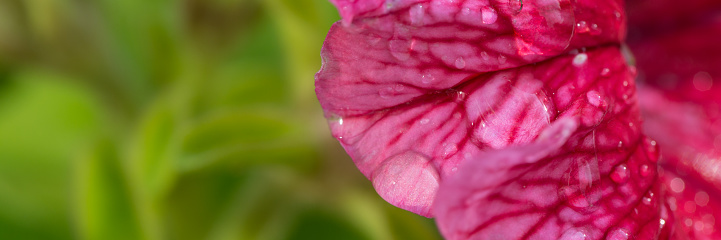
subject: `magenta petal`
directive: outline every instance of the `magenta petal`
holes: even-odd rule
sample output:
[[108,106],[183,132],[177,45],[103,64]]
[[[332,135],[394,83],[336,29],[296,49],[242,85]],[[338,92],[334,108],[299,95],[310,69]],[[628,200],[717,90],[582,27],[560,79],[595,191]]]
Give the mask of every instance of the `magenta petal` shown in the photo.
[[[374,12],[373,17],[357,17],[348,27],[337,23],[331,27],[322,50],[323,67],[316,77],[316,92],[322,106],[327,111],[327,117],[363,114],[373,111],[402,104],[432,91],[448,89],[477,74],[501,70],[539,62],[576,48],[592,47],[604,44],[618,44],[623,36],[624,17],[620,1],[602,1],[581,0],[572,4],[570,0],[526,1],[521,6],[511,5],[506,0],[482,1],[452,1],[436,0],[416,3],[412,1],[391,1],[394,7],[388,8],[378,5],[378,9],[354,12],[355,15],[366,16],[360,13]],[[343,1],[336,2],[342,13],[346,7],[356,8],[373,5],[377,1]]]
[[[332,116],[329,120],[332,132],[353,159],[361,172],[373,181],[375,188],[383,198],[392,204],[425,216],[432,216],[430,205],[439,183],[444,177],[454,174],[459,163],[483,151],[532,142],[546,126],[562,116],[572,116],[578,118],[583,129],[589,131],[603,125],[602,130],[593,133],[603,144],[615,149],[629,147],[639,141],[639,115],[634,100],[634,84],[618,47],[606,47],[578,54],[564,55],[538,64],[479,75],[446,89],[439,90],[416,88],[422,95],[397,105],[353,115],[329,111]],[[617,164],[619,160],[608,160],[605,164]]]
[[[668,217],[668,208],[663,201],[663,193],[656,181],[655,162],[658,158],[656,148],[636,130],[626,129],[635,139],[624,147],[608,140],[609,132],[622,123],[629,125],[638,121],[620,120],[612,116],[595,126],[586,126],[573,118],[560,118],[544,130],[535,142],[529,144],[484,152],[460,165],[458,173],[445,179],[441,184],[434,207],[438,225],[445,238],[452,240],[479,239],[650,239],[667,238],[673,218]],[[628,111],[611,112],[611,114],[625,115]]]
[[718,41],[721,37],[721,19],[701,15],[703,21],[697,21],[699,17],[689,14],[690,9],[706,11],[713,6],[718,10],[721,5],[719,1],[691,0],[688,5],[663,1],[657,6],[649,3],[644,7],[679,7],[668,14],[676,19],[687,19],[679,22],[687,22],[686,27],[671,29],[660,27],[663,31],[641,36],[629,45],[636,54],[636,59],[643,84],[639,91],[639,98],[645,120],[644,129],[647,134],[657,141],[662,150],[663,157],[659,164],[663,169],[661,177],[669,195],[667,199],[675,219],[673,239],[721,239],[721,231],[718,230],[721,223],[721,172],[721,102],[721,46]]
[[641,89],[639,93],[640,101],[646,121],[644,128],[647,133],[656,140],[663,151],[663,160],[659,163],[663,170],[661,176],[669,196],[667,200],[676,219],[674,239],[695,239],[702,240],[721,239],[721,231],[718,230],[721,223],[721,204],[718,200],[721,196],[721,136],[721,117],[718,102],[720,96],[702,103],[671,97],[663,92],[647,87]]

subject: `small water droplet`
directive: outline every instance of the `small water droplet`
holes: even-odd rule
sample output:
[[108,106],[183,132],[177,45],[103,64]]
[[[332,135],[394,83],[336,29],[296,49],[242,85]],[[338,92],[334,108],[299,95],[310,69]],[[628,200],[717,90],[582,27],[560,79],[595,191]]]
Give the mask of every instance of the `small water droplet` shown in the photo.
[[610,69],[608,68],[603,68],[601,72],[601,76],[606,77],[610,75]]
[[658,162],[660,155],[659,147],[656,141],[653,140],[647,137],[644,142],[645,148],[646,146],[646,151],[648,159],[652,162]]
[[627,240],[629,239],[629,235],[628,230],[624,229],[617,229],[612,232],[611,233],[607,239],[608,240]]
[[579,33],[585,33],[589,31],[589,28],[587,22],[583,21],[581,21],[576,24],[576,31]]
[[623,82],[623,86],[625,86],[625,87],[629,85],[629,83],[627,80]]
[[481,58],[482,56],[483,60],[487,60],[486,61],[490,59],[490,57],[488,53],[484,51],[482,52],[481,53]]
[[448,158],[454,154],[458,151],[456,144],[447,144],[444,149],[443,156],[444,158]]
[[616,166],[610,177],[615,182],[619,184],[621,184],[627,182],[630,177],[630,171],[627,166],[626,164],[621,164],[617,166]]
[[495,9],[492,8],[488,6],[486,6],[481,9],[482,18],[482,22],[485,24],[492,24],[496,22],[498,17]]
[[590,239],[589,235],[580,229],[576,228],[571,228],[567,230],[557,239],[560,240],[585,240]]
[[643,196],[642,201],[645,205],[650,205],[652,200],[650,197],[644,197]]
[[423,23],[424,18],[425,14],[425,10],[423,4],[419,4],[412,6],[409,11],[410,18],[411,24],[416,25],[422,25]]
[[519,13],[522,11],[523,5],[523,1],[521,0],[508,0],[509,8],[514,15]]
[[587,54],[583,53],[580,53],[575,56],[572,62],[573,65],[577,67],[579,67],[585,64],[588,58]]
[[457,167],[453,167],[451,170],[452,172],[456,172],[457,171]]
[[642,164],[644,165],[641,165],[639,172],[641,175],[641,176],[645,177],[649,176],[652,172],[652,168],[648,166],[650,165]]
[[409,50],[410,50],[409,43],[408,41],[402,40],[390,40],[388,44],[389,50],[392,56],[396,58],[397,60],[401,61],[405,61],[409,59],[410,59],[410,55]]
[[601,96],[597,91],[593,90],[592,90],[588,92],[587,93],[587,99],[590,104],[596,107],[601,107],[599,106],[605,105],[605,101],[603,100]]
[[395,91],[394,91],[393,87],[387,87],[385,88],[381,88],[379,91],[379,93],[380,97],[385,98],[389,98],[395,95]]
[[421,124],[425,124],[429,123],[430,120],[428,118],[424,118],[420,120],[419,123]]
[[621,141],[619,141],[618,146],[618,148],[621,148],[623,146],[623,142]]
[[424,74],[426,75],[422,75],[421,79],[422,83],[427,84],[428,84],[432,83],[435,79],[435,77],[433,75],[429,74]]
[[498,58],[499,63],[501,64],[505,64],[507,60],[508,59],[504,56],[502,55],[501,54]]
[[466,64],[465,60],[461,57],[460,57],[456,59],[454,64],[456,68],[461,69],[465,68]]
[[457,91],[456,94],[456,100],[459,101],[464,101],[467,95],[465,92],[461,91]]
[[614,15],[616,19],[616,20],[620,20],[622,15],[621,14],[619,11],[615,11],[614,14]]
[[598,25],[594,23],[595,24],[591,24],[590,29],[590,34],[593,35],[597,35],[601,34],[602,31],[601,30]]
[[455,112],[453,115],[454,118],[456,119],[460,119],[462,116],[463,115],[459,112]]

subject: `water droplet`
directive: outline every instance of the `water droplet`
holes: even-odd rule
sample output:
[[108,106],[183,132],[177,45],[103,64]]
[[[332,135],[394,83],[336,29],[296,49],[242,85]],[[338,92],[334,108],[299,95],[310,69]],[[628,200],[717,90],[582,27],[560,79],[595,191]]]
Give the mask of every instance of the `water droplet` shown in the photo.
[[614,14],[614,15],[616,19],[616,20],[620,20],[622,15],[621,14],[619,11],[615,11]]
[[650,165],[642,164],[644,165],[641,165],[639,172],[641,175],[641,176],[645,177],[649,176],[652,172],[652,168],[648,166]]
[[421,124],[425,124],[429,123],[430,120],[428,118],[424,118],[420,120],[419,123]]
[[590,34],[594,35],[598,35],[602,32],[598,25],[594,23],[595,24],[591,24],[590,29]]
[[461,91],[457,91],[456,94],[456,101],[464,101],[467,95],[465,92]]
[[608,235],[610,236],[606,239],[609,240],[627,240],[629,239],[629,235],[628,230],[624,229],[617,229],[615,230]]
[[656,141],[653,140],[647,137],[644,143],[644,144],[646,148],[646,151],[648,159],[652,162],[658,162],[660,155],[659,147]]
[[465,60],[461,57],[460,57],[456,59],[454,64],[456,68],[461,69],[465,68],[466,64]]
[[584,191],[588,189],[592,186],[594,180],[600,179],[597,163],[593,163],[587,162],[588,163],[583,163],[579,165],[577,176],[580,190]]
[[625,86],[625,87],[629,85],[629,83],[627,80],[623,82],[623,86]]
[[425,14],[425,10],[423,4],[419,4],[412,6],[409,11],[410,18],[411,24],[416,25],[422,25],[423,23],[424,18]]
[[508,59],[504,56],[502,55],[501,54],[498,58],[499,63],[501,64],[505,64],[507,60]]
[[385,98],[389,98],[395,95],[395,89],[394,91],[393,87],[387,87],[385,88],[381,88],[379,91],[379,93],[380,97]]
[[610,75],[610,69],[608,68],[603,68],[601,72],[601,76],[606,77]]
[[618,148],[621,148],[623,146],[623,142],[621,141],[619,141],[618,146]]
[[587,99],[590,104],[596,107],[600,107],[601,106],[606,105],[600,94],[596,91],[594,90],[590,90],[592,91],[587,92]]
[[409,50],[410,49],[409,42],[404,40],[390,40],[389,43],[389,48],[391,55],[400,61],[405,61],[409,59],[410,59],[410,55]]
[[581,21],[576,24],[576,31],[579,33],[585,33],[589,31],[589,28],[587,22],[583,21]]
[[587,233],[586,233],[580,229],[576,228],[571,228],[567,230],[557,239],[560,240],[585,240],[590,239],[590,238]]
[[696,73],[693,78],[693,84],[696,89],[700,91],[707,91],[711,89],[713,85],[713,79],[711,75],[707,72],[705,72],[701,71],[701,72]]
[[644,197],[643,196],[642,201],[645,205],[650,205],[652,200],[652,199],[648,197]]
[[496,10],[488,6],[486,6],[481,9],[482,18],[482,22],[485,24],[492,24],[496,22],[498,17],[496,11]]
[[[427,216],[430,210],[428,206],[432,204],[438,188],[440,177],[436,168],[431,162],[431,159],[425,155],[414,151],[407,151],[405,152],[385,159],[379,167],[375,169],[371,175],[371,180],[374,187],[380,196],[388,202],[405,209],[412,209],[422,215]],[[402,190],[403,194],[396,194]]]
[[621,184],[627,182],[630,176],[630,171],[628,168],[626,164],[621,164],[617,166],[616,166],[610,177],[615,182],[619,184]]
[[588,58],[587,54],[583,53],[580,53],[575,56],[572,62],[573,65],[577,67],[579,67],[585,64]]
[[484,51],[482,52],[481,53],[481,58],[482,56],[483,60],[487,60],[486,61],[490,59],[490,57],[488,53]]
[[443,156],[444,158],[448,158],[454,154],[458,151],[456,144],[447,144],[444,149]]
[[521,0],[508,0],[509,8],[514,15],[520,13],[522,10],[523,5],[523,1]]
[[435,77],[433,75],[429,74],[424,74],[426,75],[422,75],[421,79],[422,83],[427,84],[428,84],[432,83],[435,79]]

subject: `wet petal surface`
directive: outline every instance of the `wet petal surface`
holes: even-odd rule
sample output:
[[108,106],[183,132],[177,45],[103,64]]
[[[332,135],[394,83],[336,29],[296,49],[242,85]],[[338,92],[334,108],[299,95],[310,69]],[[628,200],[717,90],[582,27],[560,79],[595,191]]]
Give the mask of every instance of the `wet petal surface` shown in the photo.
[[665,1],[653,2],[637,0],[629,2],[629,12],[641,12],[654,8],[668,12],[667,16],[657,16],[658,21],[649,21],[655,18],[647,15],[632,18],[632,28],[645,29],[635,34],[629,45],[636,55],[636,61],[639,68],[641,87],[639,91],[639,98],[645,122],[644,130],[660,146],[663,157],[659,164],[661,168],[660,175],[668,196],[667,202],[677,220],[673,226],[673,239],[721,239],[721,232],[717,230],[721,214],[721,137],[721,46],[717,43],[721,36],[721,2],[716,1],[694,0],[683,2]]
[[439,226],[446,239],[655,239],[667,237],[669,232],[667,210],[652,167],[658,156],[647,151],[648,141],[641,140],[631,143],[626,148],[607,145],[594,134],[606,129],[614,120],[590,128],[579,126],[577,118],[561,118],[549,126],[534,143],[485,152],[472,161],[467,161],[461,165],[459,173],[448,178],[441,186],[434,208]]

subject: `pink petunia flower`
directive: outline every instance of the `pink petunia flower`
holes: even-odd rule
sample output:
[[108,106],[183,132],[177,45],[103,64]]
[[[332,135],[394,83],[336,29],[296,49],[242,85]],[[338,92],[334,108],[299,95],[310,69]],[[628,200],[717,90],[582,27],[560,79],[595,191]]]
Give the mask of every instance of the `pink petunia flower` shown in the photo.
[[[323,66],[316,76],[316,92],[333,132],[363,174],[370,179],[379,195],[391,204],[427,217],[436,217],[439,228],[447,239],[668,239],[713,239],[716,205],[714,199],[720,192],[715,168],[719,168],[714,143],[719,128],[716,120],[721,114],[718,105],[709,105],[718,95],[679,94],[674,98],[653,88],[658,81],[645,81],[640,97],[648,123],[643,127],[635,84],[636,68],[627,64],[632,58],[623,44],[627,30],[623,1],[566,0],[330,0],[339,10],[344,20],[332,26],[322,50]],[[680,68],[665,71],[693,71],[692,86],[712,91],[717,72]],[[666,42],[646,44],[643,35],[633,35],[640,44],[631,46],[635,51],[651,45],[666,51]],[[645,77],[656,76],[652,68],[645,69],[648,60],[639,55],[638,60]],[[638,16],[631,26],[646,26],[654,23]],[[713,1],[699,0],[701,8],[714,5]],[[695,204],[692,212],[684,206],[690,201]],[[643,129],[659,141],[645,137]],[[676,127],[697,124],[702,128]],[[639,10],[647,5],[637,0]],[[664,154],[659,163],[659,145]]]

